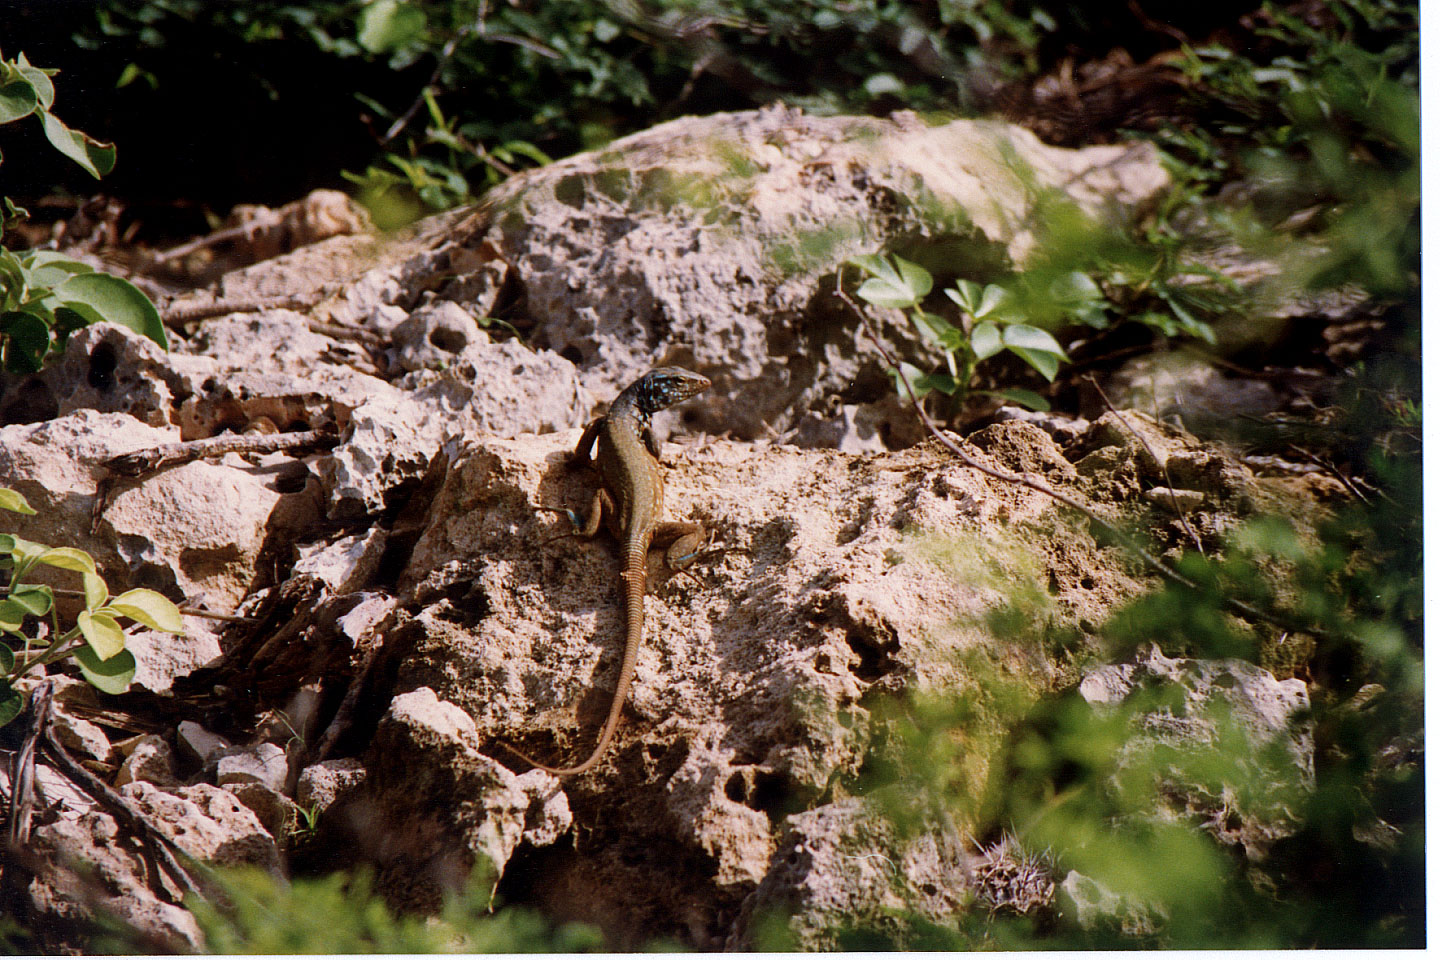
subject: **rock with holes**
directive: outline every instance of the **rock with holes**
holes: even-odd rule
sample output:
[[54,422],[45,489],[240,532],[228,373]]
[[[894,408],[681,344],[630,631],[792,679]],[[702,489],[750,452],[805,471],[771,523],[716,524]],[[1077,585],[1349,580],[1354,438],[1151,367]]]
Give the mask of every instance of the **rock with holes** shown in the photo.
[[455,361],[456,356],[470,346],[490,343],[490,338],[481,328],[476,318],[454,301],[438,301],[417,309],[404,321],[394,327],[391,333],[393,345],[388,352],[391,371],[396,374],[429,368],[440,369]]
[[329,510],[334,518],[351,518],[383,510],[398,493],[421,481],[446,436],[511,435],[567,429],[580,423],[591,402],[580,388],[571,363],[550,351],[533,351],[511,340],[496,344],[480,341],[465,348],[444,371],[423,371],[405,383],[409,393],[391,390],[371,398],[354,409],[341,443],[319,462],[319,472],[330,497]]
[[[559,785],[570,801],[600,822],[605,837],[582,857],[549,858],[557,885],[588,891],[580,918],[601,924],[622,948],[662,935],[713,950],[724,945],[741,901],[775,870],[789,797],[815,795],[863,760],[868,712],[862,698],[913,684],[943,688],[967,681],[958,653],[986,642],[983,613],[1003,601],[1014,577],[1053,580],[1066,617],[1094,616],[1138,584],[1117,569],[1102,581],[1088,579],[1105,564],[1088,530],[1057,523],[1048,498],[989,480],[932,446],[860,460],[832,452],[711,440],[702,448],[665,445],[667,517],[710,523],[725,549],[678,576],[651,560],[645,631],[633,685],[615,741],[594,772]],[[590,751],[613,690],[623,625],[614,546],[609,540],[544,542],[569,526],[538,508],[583,507],[594,493],[594,474],[566,467],[579,431],[450,446],[451,464],[427,500],[430,512],[398,585],[402,598],[375,673],[393,676],[396,689],[431,688],[462,737],[518,772],[528,768],[498,746],[512,743],[546,764],[576,763]],[[989,427],[979,446],[1044,467],[1072,488],[1079,478],[1049,436],[1028,423]],[[464,828],[441,821],[425,830],[390,832],[385,840],[418,864],[463,844]],[[973,575],[904,533],[912,529],[985,547],[986,568]],[[379,822],[411,820],[416,808],[411,791],[366,787]],[[1040,554],[1014,531],[1018,525],[1044,521],[1058,547]],[[409,784],[425,766],[468,752],[402,751]],[[442,810],[460,796],[446,788],[433,803]],[[663,871],[648,851],[668,850]]]
[[1262,861],[1272,844],[1294,832],[1301,805],[1314,787],[1314,743],[1310,724],[1296,721],[1310,707],[1306,684],[1300,679],[1279,680],[1266,670],[1240,659],[1204,660],[1165,657],[1156,647],[1130,664],[1107,665],[1088,672],[1079,684],[1079,694],[1099,710],[1112,710],[1136,696],[1156,696],[1161,705],[1134,717],[1135,733],[1121,754],[1117,776],[1124,776],[1131,766],[1152,767],[1155,756],[1215,754],[1215,762],[1226,761],[1231,779],[1196,778],[1183,763],[1162,764],[1156,772],[1163,804],[1154,815],[1165,820],[1181,819],[1198,824],[1223,844],[1242,850],[1250,861]]
[[[969,884],[963,845],[952,830],[923,831],[905,841],[897,839],[892,822],[858,798],[848,798],[787,817],[769,872],[743,905],[726,946],[729,950],[753,949],[756,922],[782,916],[789,948],[808,951],[837,949],[836,935],[844,925],[882,922],[882,918],[917,908],[933,923],[948,923],[968,898]],[[904,920],[898,915],[887,927],[900,945],[905,944]]]
[[219,366],[213,359],[170,354],[146,336],[116,324],[102,321],[71,333],[61,356],[38,373],[24,378],[0,372],[0,424],[38,422],[84,410],[126,414],[159,429],[170,425],[173,406],[199,383],[218,372]]
[[[1038,199],[1052,189],[1092,216],[1128,222],[1148,209],[1170,184],[1156,151],[1140,144],[1071,150],[1046,146],[1025,129],[973,119],[931,125],[909,111],[885,117],[819,117],[779,106],[763,110],[682,118],[507,180],[490,193],[479,216],[455,223],[447,236],[451,263],[460,249],[505,264],[508,290],[523,303],[532,343],[561,352],[581,366],[583,385],[598,397],[609,397],[652,365],[680,362],[710,376],[717,386],[695,409],[696,422],[710,430],[750,438],[794,429],[813,415],[829,422],[838,396],[866,407],[886,400],[893,388],[853,314],[833,293],[840,266],[856,255],[897,250],[938,270],[942,283],[1023,264],[1037,245],[1030,225]],[[880,310],[880,336],[891,349],[925,367],[939,360],[899,312]],[[897,405],[868,411],[888,429],[912,430],[911,417]]]
[[323,811],[336,801],[339,797],[363,783],[366,774],[364,765],[358,758],[336,758],[306,767],[301,773],[297,783],[296,800],[302,808]]
[[[445,890],[458,888],[476,873],[498,880],[522,840],[533,846],[551,845],[570,828],[571,818],[566,797],[549,774],[537,771],[518,776],[478,750],[475,722],[460,708],[437,698],[431,689],[422,687],[394,698],[380,723],[366,761],[367,775],[358,788],[347,791],[326,813],[324,823],[344,836],[351,848],[387,871],[410,881],[397,898],[410,906],[435,910]],[[401,818],[393,816],[401,806],[409,812]]]
[[204,862],[224,866],[246,865],[260,868],[279,875],[280,859],[275,840],[250,809],[241,803],[232,793],[210,784],[202,783],[165,790],[145,781],[136,781],[121,787],[121,793],[190,856]]
[[[57,954],[71,951],[93,934],[97,915],[102,914],[130,931],[132,948],[157,953],[193,953],[203,951],[204,938],[193,916],[181,905],[177,890],[157,892],[156,868],[141,839],[125,833],[105,809],[91,806],[84,810],[64,809],[63,815],[36,827],[26,848],[38,870],[28,886],[24,911],[14,918],[37,940],[42,954]],[[73,864],[84,864],[83,870],[72,869]]]
[[[178,431],[147,426],[128,414],[83,410],[55,420],[0,428],[0,478],[24,495],[37,512],[35,516],[7,515],[6,531],[45,544],[77,547],[90,552],[114,594],[138,585],[160,590],[177,601],[226,612],[234,608],[255,579],[257,562],[271,532],[272,516],[286,495],[276,489],[275,476],[254,469],[233,454],[222,461],[193,461],[158,472],[141,480],[119,480],[91,532],[100,462],[120,454],[179,440]],[[59,587],[78,587],[74,574],[58,573],[52,579]]]
[[145,780],[163,788],[177,784],[174,750],[168,741],[157,735],[147,734],[116,745],[124,756],[113,784],[118,787],[139,780]]

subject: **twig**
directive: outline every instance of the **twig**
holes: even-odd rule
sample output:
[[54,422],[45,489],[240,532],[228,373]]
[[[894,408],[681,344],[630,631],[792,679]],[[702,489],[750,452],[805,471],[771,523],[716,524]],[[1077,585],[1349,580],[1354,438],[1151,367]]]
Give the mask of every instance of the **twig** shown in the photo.
[[[872,328],[868,315],[845,293],[841,285],[843,268],[836,275],[836,295],[856,313],[883,360],[897,376],[918,416],[931,434],[966,465],[1000,481],[1034,490],[1078,511],[1107,532],[1163,578],[1192,591],[1202,592],[1201,586],[1140,547],[1134,539],[1075,499],[1025,475],[1012,474],[986,466],[972,457],[941,431],[934,421],[925,411],[899,366]],[[1222,595],[1218,601],[1233,612],[1294,632],[1305,633],[1320,639],[1333,640],[1333,635],[1312,625],[1307,625],[1280,614],[1269,613],[1243,601]]]
[[380,140],[380,145],[385,146],[395,138],[408,125],[425,101],[426,95],[438,81],[445,65],[451,57],[459,41],[474,29],[471,25],[466,25],[447,41],[439,54],[432,74],[410,106],[390,126]]
[[158,310],[166,326],[178,331],[189,322],[236,313],[249,313],[280,309],[298,310],[314,306],[312,298],[295,295],[260,297],[224,298],[217,300],[206,300],[171,302]]
[[1204,556],[1204,549],[1198,534],[1189,522],[1174,493],[1174,482],[1170,474],[1167,461],[1161,459],[1150,445],[1147,440],[1112,404],[1094,376],[1089,374],[1084,379],[1090,383],[1105,405],[1142,445],[1151,458],[1157,463],[1165,477],[1170,502],[1181,524],[1190,537],[1198,553]]
[[95,533],[113,495],[115,486],[121,478],[137,478],[164,468],[202,458],[216,457],[233,452],[252,454],[270,453],[313,447],[332,447],[338,443],[338,435],[331,430],[313,430],[289,433],[269,434],[228,434],[191,441],[163,444],[111,457],[100,464],[108,473],[97,485],[96,498],[92,511],[91,532]]
[[349,730],[353,723],[353,717],[363,691],[368,684],[382,644],[376,643],[363,654],[361,662],[333,718],[315,745],[311,758],[311,763],[318,763],[328,758],[331,751],[342,734]]
[[[259,622],[254,618],[229,614],[221,614],[187,606],[181,606],[177,609],[184,615],[226,622],[253,623]],[[63,588],[51,588],[51,592],[56,595],[84,599],[86,595],[82,590]],[[8,596],[13,590],[9,587],[0,587],[0,597]]]
[[1361,502],[1368,505],[1370,501],[1349,478],[1342,473],[1335,464],[1323,460],[1316,455],[1294,443],[1288,443],[1290,448],[1335,478],[1357,499]]
[[136,477],[155,471],[163,467],[198,459],[222,456],[228,453],[263,454],[315,446],[332,446],[339,440],[333,431],[312,430],[299,432],[270,434],[227,434],[196,440],[159,445],[108,458],[101,466],[117,476]]
[[190,857],[145,814],[134,808],[128,800],[70,756],[51,729],[47,727],[42,734],[46,756],[78,787],[107,808],[121,825],[142,839],[179,886],[186,892],[199,894],[200,890],[174,854]]
[[37,686],[31,697],[29,723],[21,748],[13,757],[11,773],[11,795],[9,799],[9,843],[12,848],[29,842],[34,796],[34,762],[37,745],[48,723],[52,701],[53,680],[46,680]]

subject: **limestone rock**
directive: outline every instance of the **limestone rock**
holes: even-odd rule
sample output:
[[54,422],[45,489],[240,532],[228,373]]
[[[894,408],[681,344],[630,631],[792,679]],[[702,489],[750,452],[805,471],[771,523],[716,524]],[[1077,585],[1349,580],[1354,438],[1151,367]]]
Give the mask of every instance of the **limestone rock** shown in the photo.
[[[462,885],[475,870],[486,870],[497,879],[520,843],[551,844],[567,831],[571,822],[569,808],[553,777],[538,770],[519,777],[477,750],[476,724],[462,708],[437,698],[432,690],[423,687],[395,697],[381,722],[366,761],[367,775],[361,787],[347,793],[326,818],[341,821],[349,841],[368,858],[411,881],[406,889],[393,891],[411,905],[436,908],[442,890]],[[397,818],[394,813],[403,807],[405,815]]]
[[299,805],[306,808],[326,809],[342,795],[362,783],[367,775],[363,764],[358,758],[337,758],[306,767],[301,773],[298,782],[296,798]]
[[202,783],[165,790],[144,781],[135,781],[120,788],[121,792],[165,831],[166,835],[191,856],[203,861],[223,866],[246,864],[278,874],[280,866],[279,854],[274,840],[253,813],[229,792],[213,785]]
[[117,773],[114,785],[120,787],[135,781],[143,780],[161,787],[169,787],[177,784],[174,752],[168,741],[156,734],[138,736],[132,743],[116,745],[124,750],[124,758]]
[[231,749],[231,744],[222,737],[212,733],[193,721],[186,720],[180,722],[177,728],[177,742],[182,754],[203,764],[210,763],[226,750]]
[[[1155,742],[1187,750],[1208,749],[1234,751],[1233,745],[1222,747],[1222,721],[1236,724],[1250,742],[1251,754],[1232,758],[1245,782],[1197,783],[1176,772],[1160,772],[1168,807],[1156,813],[1165,818],[1183,817],[1199,824],[1221,843],[1241,848],[1250,860],[1261,860],[1273,843],[1293,832],[1299,802],[1314,786],[1314,739],[1308,724],[1295,724],[1293,715],[1308,708],[1310,699],[1303,680],[1279,680],[1262,668],[1238,659],[1208,661],[1166,658],[1157,647],[1131,664],[1106,665],[1088,672],[1078,686],[1080,695],[1101,710],[1119,703],[1141,690],[1173,689],[1181,698],[1178,704],[1146,713],[1139,720],[1135,738],[1127,744],[1125,753],[1143,757]],[[1283,748],[1284,761],[1274,762],[1266,750],[1276,744]]]
[[216,783],[221,786],[232,784],[257,783],[277,792],[284,790],[288,768],[284,749],[273,743],[263,742],[249,747],[232,748],[222,751],[216,759]]
[[78,547],[91,553],[105,579],[116,588],[145,585],[193,603],[207,603],[222,610],[232,609],[249,588],[268,530],[271,514],[282,496],[262,476],[230,462],[194,461],[159,472],[139,483],[119,483],[93,534],[90,528],[98,475],[97,464],[112,456],[180,439],[174,431],[148,427],[127,414],[84,410],[42,423],[0,427],[0,477],[28,498],[37,515],[7,517],[7,531],[43,543]]

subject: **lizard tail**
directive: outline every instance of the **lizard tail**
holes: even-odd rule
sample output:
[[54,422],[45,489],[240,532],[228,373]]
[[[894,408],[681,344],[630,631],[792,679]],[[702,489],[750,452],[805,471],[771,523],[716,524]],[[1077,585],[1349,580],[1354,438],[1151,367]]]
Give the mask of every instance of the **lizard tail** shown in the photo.
[[557,776],[566,777],[585,773],[598,763],[614,735],[631,685],[643,632],[643,601],[646,583],[645,554],[642,550],[638,563],[631,559],[621,572],[627,625],[624,652],[619,675],[608,714],[597,743],[589,757],[578,765],[567,767],[553,767],[537,762],[513,747],[505,745],[506,749],[531,765]]

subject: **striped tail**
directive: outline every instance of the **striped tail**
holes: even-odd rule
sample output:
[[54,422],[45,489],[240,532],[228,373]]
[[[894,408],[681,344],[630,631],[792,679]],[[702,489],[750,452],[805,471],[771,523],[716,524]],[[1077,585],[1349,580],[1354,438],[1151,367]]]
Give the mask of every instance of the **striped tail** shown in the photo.
[[576,766],[560,768],[547,766],[532,759],[513,747],[505,746],[508,750],[533,766],[558,776],[572,776],[585,773],[598,763],[614,735],[631,685],[643,632],[644,610],[643,602],[646,585],[645,557],[648,550],[641,548],[637,557],[634,551],[630,551],[620,575],[625,606],[627,627],[624,651],[619,675],[609,711],[596,746],[588,758]]

